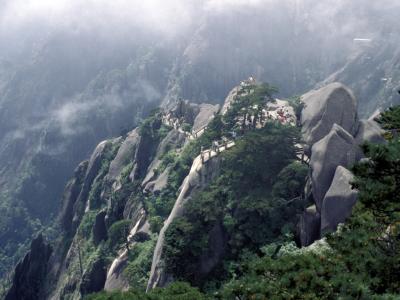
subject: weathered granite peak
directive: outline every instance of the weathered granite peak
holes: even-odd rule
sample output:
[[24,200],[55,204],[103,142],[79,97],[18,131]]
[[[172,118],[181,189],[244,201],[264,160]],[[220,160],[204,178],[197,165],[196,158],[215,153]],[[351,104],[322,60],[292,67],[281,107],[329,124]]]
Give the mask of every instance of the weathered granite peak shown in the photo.
[[43,282],[46,276],[47,266],[52,250],[51,246],[44,241],[42,234],[38,234],[40,235],[32,241],[30,250],[23,260],[19,262],[15,269],[15,273],[12,281],[12,285],[5,298],[7,300],[38,300],[43,299]]
[[306,144],[310,147],[329,133],[334,123],[341,126],[341,127],[352,135],[357,131],[357,101],[352,92],[347,87],[340,83],[332,83],[318,90],[312,91],[302,96],[301,100],[304,104],[304,108],[302,112],[301,121],[303,138]]

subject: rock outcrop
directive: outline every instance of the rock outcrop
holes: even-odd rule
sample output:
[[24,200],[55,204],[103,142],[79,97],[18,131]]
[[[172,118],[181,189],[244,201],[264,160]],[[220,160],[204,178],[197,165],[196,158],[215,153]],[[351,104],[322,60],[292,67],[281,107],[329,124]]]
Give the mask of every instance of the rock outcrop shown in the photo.
[[312,146],[312,154],[310,164],[312,171],[312,191],[317,209],[320,213],[324,197],[332,182],[336,169],[339,165],[347,167],[351,166],[355,162],[356,156],[356,146],[354,138],[339,125],[334,124],[330,132],[325,137]]
[[350,183],[353,179],[353,175],[350,171],[340,165],[336,170],[332,183],[323,200],[321,212],[321,232],[331,232],[336,230],[338,224],[343,222],[351,215],[352,209],[357,200],[357,191],[353,190]]
[[107,238],[107,229],[105,220],[107,213],[106,209],[97,214],[95,218],[95,222],[93,228],[93,240],[95,245],[98,245],[101,241],[105,241]]
[[32,241],[30,251],[24,258],[23,260],[19,262],[15,269],[14,277],[12,281],[12,285],[5,298],[7,300],[22,300],[20,299],[38,300],[43,299],[43,283],[45,279],[49,259],[52,252],[52,248],[46,244],[41,234],[37,238]]
[[315,205],[307,208],[304,213],[300,216],[300,220],[298,226],[299,243],[303,246],[308,246],[312,244],[315,240],[319,239],[320,235],[320,231],[321,219],[319,212],[317,210]]
[[[154,138],[151,133],[142,133],[140,136],[140,141],[137,146],[134,157],[135,156],[133,169],[130,175],[132,181],[138,180],[146,175],[147,169],[151,163],[152,159],[152,155],[154,152],[157,145],[154,140]],[[159,130],[162,125],[161,120],[158,120],[152,124],[152,128],[150,130],[153,132]]]
[[62,206],[59,219],[63,230],[70,232],[72,228],[72,222],[74,214],[74,206],[81,190],[82,186],[88,166],[89,161],[83,161],[77,168],[74,173],[74,177],[68,183],[64,191],[62,202]]
[[339,83],[332,83],[318,90],[310,92],[302,96],[301,100],[304,104],[304,108],[302,112],[301,120],[303,137],[306,144],[310,147],[329,133],[334,124],[340,125],[346,131],[353,135],[357,129],[357,102],[352,92],[346,87]]
[[221,114],[225,114],[228,110],[232,104],[235,100],[235,99],[238,95],[238,94],[242,87],[238,86],[234,88],[233,88],[230,92],[226,98],[224,102],[224,104],[221,110]]
[[357,199],[357,193],[350,187],[351,173],[347,169],[364,157],[360,145],[366,141],[374,143],[385,143],[382,130],[373,119],[358,121],[357,112],[357,102],[351,91],[340,83],[332,83],[318,90],[310,92],[301,97],[304,104],[301,121],[303,138],[305,142],[305,154],[310,157],[310,165],[311,191],[306,194],[312,194],[312,198],[315,204],[315,211],[307,210],[303,215],[299,223],[299,238],[301,245],[306,246],[320,238],[320,233],[336,230],[338,224],[345,221],[351,214],[351,210]]
[[142,186],[145,191],[153,192],[153,191],[162,189],[165,185],[168,174],[168,170],[164,170],[162,174],[158,174],[158,170],[161,164],[161,157],[165,154],[171,149],[176,149],[181,147],[184,145],[186,138],[184,134],[177,130],[172,129],[167,135],[160,143],[156,151],[155,158],[149,166],[147,170],[147,173],[142,182]]
[[119,139],[115,139],[111,141],[104,141],[99,144],[91,156],[89,160],[85,175],[79,195],[76,200],[74,204],[73,211],[73,215],[71,229],[73,235],[79,224],[88,204],[88,197],[93,183],[102,165],[102,161],[106,152],[107,147],[119,141]]
[[218,113],[219,109],[219,105],[204,104],[200,104],[199,107],[199,111],[193,123],[193,129],[191,129],[195,132],[199,130],[209,124],[212,119],[214,118],[214,114]]
[[365,142],[366,141],[373,143],[383,143],[386,141],[383,137],[384,132],[377,122],[372,119],[367,119],[369,120],[361,120],[359,124],[358,131],[355,137],[357,145],[358,144],[359,145]]
[[87,295],[91,293],[99,292],[99,291],[103,290],[106,279],[107,273],[107,268],[104,259],[96,259],[88,270],[88,271],[84,273],[80,287],[81,295]]
[[109,181],[116,180],[121,173],[124,167],[129,164],[133,157],[140,141],[140,136],[138,127],[129,133],[126,138],[121,145],[114,159],[110,164],[109,170],[107,176]]

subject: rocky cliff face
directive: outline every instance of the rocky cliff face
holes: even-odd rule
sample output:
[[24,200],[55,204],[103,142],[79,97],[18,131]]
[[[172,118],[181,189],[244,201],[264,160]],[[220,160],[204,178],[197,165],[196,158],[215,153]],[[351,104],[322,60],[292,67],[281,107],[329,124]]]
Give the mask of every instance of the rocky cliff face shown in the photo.
[[[59,220],[62,227],[62,235],[56,244],[54,253],[50,256],[50,252],[43,252],[45,259],[35,254],[42,251],[34,245],[42,243],[41,239],[33,242],[32,251],[17,268],[13,287],[8,294],[15,297],[7,299],[28,299],[16,294],[19,290],[17,285],[25,285],[35,290],[29,299],[61,299],[65,297],[79,299],[84,295],[104,289],[123,289],[129,287],[132,274],[126,272],[135,260],[132,252],[146,244],[151,248],[143,250],[142,255],[150,255],[155,243],[156,228],[150,218],[157,216],[152,207],[152,199],[163,193],[171,193],[167,196],[175,202],[175,191],[168,186],[173,168],[165,166],[165,157],[183,150],[190,140],[190,135],[187,127],[191,126],[193,133],[207,125],[218,111],[218,106],[189,104],[189,102],[181,102],[168,112],[157,112],[141,126],[122,137],[102,142],[97,146],[89,160],[81,163],[75,171],[74,176],[65,188]],[[192,172],[182,185],[182,192],[186,197],[206,183],[212,175],[211,171],[202,171],[202,175],[195,181]],[[31,270],[40,264],[41,281],[32,287]],[[194,169],[199,168],[197,158]],[[165,208],[165,213],[169,213],[169,209]]]
[[[81,163],[65,189],[59,221],[62,227],[62,234],[55,244],[55,251],[51,254],[40,238],[32,244],[31,253],[18,265],[11,290],[8,299],[24,299],[16,294],[21,286],[26,286],[35,292],[29,299],[79,299],[85,295],[102,290],[150,289],[164,286],[174,280],[174,275],[166,268],[164,258],[166,233],[173,223],[187,214],[185,207],[220,174],[222,159],[219,154],[235,146],[235,139],[226,141],[223,145],[215,145],[214,139],[211,149],[205,150],[197,143],[205,134],[208,139],[206,128],[229,110],[238,95],[240,85],[229,94],[222,109],[210,104],[193,104],[187,101],[179,101],[169,109],[158,111],[145,120],[141,126],[120,137],[102,142],[96,147],[89,160]],[[362,157],[358,147],[364,140],[383,142],[379,126],[372,120],[358,120],[356,99],[348,88],[339,83],[335,83],[306,94],[301,98],[304,104],[301,122],[305,153],[309,157],[310,175],[305,197],[314,203],[303,212],[299,224],[299,239],[303,246],[309,245],[321,237],[321,233],[332,231],[350,215],[358,194],[349,186],[352,177],[349,167]],[[226,230],[220,221],[206,233],[210,250],[199,258],[197,273],[205,277],[220,263],[226,249]],[[286,118],[295,118],[293,110],[288,108],[288,102],[279,100],[265,108],[273,110],[264,113],[272,118],[266,122],[279,122],[293,128],[296,121],[286,123],[277,117],[275,121],[271,116],[287,113]],[[40,282],[32,283],[31,270],[41,274]],[[303,197],[299,196],[283,204],[287,206]]]
[[[111,33],[111,42],[104,33],[57,30],[26,30],[20,34],[6,33],[0,53],[0,201],[6,209],[1,214],[10,216],[0,232],[0,277],[10,265],[13,256],[29,246],[28,240],[34,235],[36,218],[45,227],[52,222],[59,209],[58,205],[63,189],[75,166],[89,155],[91,151],[100,141],[130,130],[152,108],[162,102],[167,105],[182,97],[193,102],[222,103],[228,91],[243,78],[253,76],[279,87],[283,97],[304,93],[319,82],[343,82],[352,88],[361,101],[359,109],[364,117],[379,108],[398,103],[399,56],[397,33],[386,29],[397,28],[398,21],[381,22],[375,18],[390,9],[387,5],[372,5],[356,1],[343,3],[327,10],[325,4],[315,0],[287,1],[275,1],[273,10],[268,2],[258,1],[259,5],[229,7],[227,11],[209,8],[209,1],[182,1],[195,4],[193,24],[184,28],[182,35],[173,38],[145,30],[133,28],[124,23],[121,30]],[[359,32],[379,36],[372,47],[354,54],[353,39]],[[8,229],[15,226],[19,229],[17,235]],[[24,213],[13,209],[17,203]],[[137,32],[134,38],[129,32]],[[48,207],[45,213],[40,207]]]

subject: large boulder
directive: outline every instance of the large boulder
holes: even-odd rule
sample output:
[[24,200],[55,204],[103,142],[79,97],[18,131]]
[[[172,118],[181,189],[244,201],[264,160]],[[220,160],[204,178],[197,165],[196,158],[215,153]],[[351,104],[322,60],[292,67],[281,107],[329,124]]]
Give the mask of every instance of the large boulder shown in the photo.
[[355,162],[356,158],[357,146],[353,137],[345,130],[341,126],[334,124],[330,132],[312,147],[312,153],[310,162],[310,166],[312,171],[311,180],[312,178],[312,193],[318,211],[320,212],[321,210],[322,203],[326,193],[331,185],[333,179],[337,168],[340,165],[347,167],[351,166]]
[[357,144],[361,144],[366,141],[373,143],[384,143],[385,141],[384,136],[383,138],[384,131],[377,122],[372,119],[367,119],[369,120],[360,120],[359,125],[357,133],[355,137]]
[[320,233],[321,219],[320,215],[317,210],[315,205],[307,208],[300,217],[300,221],[298,224],[298,235],[300,246],[305,247],[311,245],[314,241],[320,238]]
[[351,215],[352,209],[357,200],[357,191],[352,189],[350,182],[353,180],[353,175],[350,171],[340,165],[336,170],[334,178],[330,187],[324,198],[321,213],[321,232],[331,232],[336,230],[339,223],[342,223]]
[[[357,145],[361,145],[365,142],[369,142],[378,144],[383,143],[385,143],[385,140],[383,136],[384,132],[377,122],[372,119],[367,119],[369,120],[360,120],[359,125],[357,133],[355,136],[355,140]],[[363,159],[364,155],[362,151],[361,148],[359,148],[357,154],[357,160]]]
[[329,133],[333,125],[334,124],[338,124],[348,132],[353,135],[357,129],[358,122],[357,111],[357,102],[352,92],[346,87],[339,83],[332,83],[318,90],[312,91],[302,96],[301,100],[304,104],[304,108],[302,112],[301,119],[303,139],[309,147],[323,138]]

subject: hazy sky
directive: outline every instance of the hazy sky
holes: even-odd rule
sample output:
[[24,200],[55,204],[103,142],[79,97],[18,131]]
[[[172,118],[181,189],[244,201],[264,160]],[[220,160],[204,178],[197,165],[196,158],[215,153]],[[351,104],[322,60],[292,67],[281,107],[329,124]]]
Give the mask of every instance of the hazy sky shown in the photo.
[[0,0],[0,33],[4,34],[18,30],[35,27],[38,32],[52,29],[89,30],[100,29],[105,32],[110,31],[126,30],[134,28],[143,28],[161,32],[163,34],[172,36],[187,28],[191,23],[199,20],[204,13],[216,13],[233,9],[245,9],[251,6],[259,5],[273,9],[274,5],[286,2],[293,6],[297,5],[315,8],[314,13],[320,15],[324,20],[340,9],[345,5],[354,4],[348,13],[356,15],[365,8],[383,11],[387,14],[399,15],[394,12],[400,8],[400,0],[381,0],[377,1],[363,0],[265,0],[111,0]]

